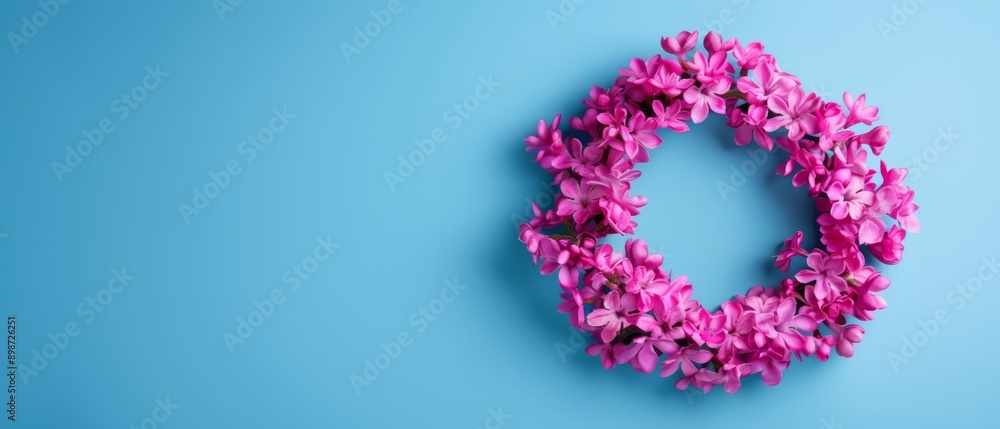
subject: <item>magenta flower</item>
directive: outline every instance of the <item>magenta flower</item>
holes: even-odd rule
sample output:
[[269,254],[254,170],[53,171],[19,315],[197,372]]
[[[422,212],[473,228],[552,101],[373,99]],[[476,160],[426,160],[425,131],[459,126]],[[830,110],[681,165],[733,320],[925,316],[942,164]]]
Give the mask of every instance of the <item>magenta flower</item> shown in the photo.
[[585,348],[585,352],[589,355],[594,356],[600,356],[600,359],[604,368],[610,370],[614,368],[617,363],[615,357],[615,350],[623,347],[622,345],[618,344],[613,345],[608,343],[596,343],[589,345]]
[[776,66],[772,62],[766,61],[761,61],[753,70],[753,80],[749,77],[740,77],[737,82],[737,88],[746,95],[748,102],[755,105],[766,105],[769,99],[773,96],[786,96],[792,89],[798,85],[797,79],[785,73],[778,71]]
[[758,66],[760,62],[767,59],[767,55],[763,53],[764,46],[759,42],[752,42],[745,47],[738,43],[735,44],[733,54],[737,61],[738,66],[744,69],[752,69]]
[[[728,77],[733,71],[732,67],[727,60],[728,58],[726,52],[719,52],[711,55],[707,58],[700,52],[696,52],[692,61],[688,64],[688,68],[695,73],[697,80],[703,84],[715,83],[721,80],[732,80]],[[726,89],[728,90],[728,84]]]
[[652,107],[657,120],[659,121],[659,127],[664,128],[668,128],[677,132],[686,132],[690,129],[685,121],[691,118],[689,112],[682,110],[681,103],[670,103],[669,107],[664,107],[660,100],[653,100]]
[[627,125],[627,119],[628,111],[623,107],[617,107],[611,112],[600,113],[597,117],[597,121],[605,126],[603,137],[607,139],[615,138],[624,133],[628,132]]
[[675,98],[694,83],[694,79],[687,78],[681,79],[683,73],[683,69],[675,60],[662,60],[654,75],[649,78],[648,83],[668,98]]
[[875,243],[869,245],[869,249],[875,258],[884,263],[892,265],[898,264],[901,260],[904,247],[902,242],[906,235],[906,230],[900,228],[893,224],[890,229],[879,242]]
[[805,94],[799,86],[791,89],[786,98],[782,96],[773,96],[768,98],[767,105],[770,110],[778,115],[768,120],[764,127],[766,131],[771,132],[783,127],[787,129],[789,138],[793,140],[801,140],[805,134],[816,134],[819,130],[818,120],[815,113],[820,104],[819,98],[814,94]]
[[659,356],[654,348],[653,342],[647,337],[640,337],[635,339],[630,346],[624,346],[616,349],[614,353],[614,357],[617,363],[623,364],[629,361],[635,370],[644,373],[652,373],[656,366]]
[[524,141],[528,144],[524,151],[532,151],[546,148],[555,142],[561,141],[561,136],[558,128],[561,118],[561,114],[555,116],[550,126],[546,124],[544,120],[539,120],[536,131],[536,135],[528,137]]
[[636,304],[635,297],[630,294],[621,295],[616,291],[612,291],[603,297],[603,308],[594,309],[587,317],[587,324],[595,328],[603,328],[600,335],[602,340],[606,343],[610,343],[624,327],[628,325],[628,313],[636,310]]
[[801,248],[801,244],[804,236],[801,231],[797,231],[791,238],[785,240],[783,244],[784,248],[777,256],[775,266],[784,272],[787,272],[790,266],[791,260],[796,256],[809,256],[808,252]]
[[586,301],[597,297],[599,295],[590,288],[585,288],[580,290],[574,289],[561,293],[560,296],[564,301],[557,306],[557,311],[570,315],[570,321],[572,326],[579,329],[584,329],[588,328],[585,324],[586,319],[584,313]]
[[890,132],[889,128],[883,125],[879,125],[868,132],[859,136],[861,143],[869,145],[873,154],[877,156],[881,154],[890,137]]
[[620,101],[621,89],[616,87],[613,87],[608,90],[604,90],[601,86],[593,86],[589,92],[590,98],[583,100],[583,104],[589,108],[600,112],[609,111],[615,108]]
[[847,286],[846,280],[841,277],[846,268],[844,261],[832,258],[824,252],[820,250],[814,250],[807,258],[807,264],[810,269],[804,269],[798,272],[795,276],[796,280],[803,283],[808,283],[815,282],[814,294],[819,299],[823,299],[832,294],[846,290]]
[[800,187],[809,184],[810,196],[818,195],[823,184],[823,180],[830,174],[820,155],[806,150],[800,150],[793,153],[790,160],[804,168],[794,175],[792,180],[793,186]]
[[627,292],[637,297],[637,306],[638,310],[644,313],[652,310],[654,301],[658,297],[662,296],[669,288],[670,284],[666,279],[656,277],[656,271],[643,266],[637,266],[633,267],[631,263],[626,263],[623,270],[628,278],[625,288]]
[[834,178],[825,191],[832,204],[830,214],[837,219],[843,219],[849,217],[855,220],[861,219],[866,208],[874,204],[875,193],[865,188],[865,180],[844,170],[839,170],[833,174]]
[[598,205],[598,200],[603,197],[606,189],[595,185],[586,180],[582,183],[575,179],[570,178],[562,181],[560,187],[563,198],[558,200],[556,213],[560,216],[567,216],[573,219],[576,224],[583,224],[592,216],[600,212]]
[[673,354],[662,362],[662,368],[660,374],[661,377],[667,377],[674,374],[679,367],[685,376],[693,376],[698,370],[695,364],[703,364],[712,359],[713,355],[710,351],[689,346],[684,348]]
[[735,136],[735,141],[737,145],[744,146],[748,144],[751,140],[755,140],[759,146],[769,151],[773,148],[773,141],[771,137],[764,128],[767,122],[768,109],[760,105],[750,105],[747,113],[740,113],[743,123],[736,129]]
[[631,139],[625,142],[624,150],[631,159],[637,162],[646,162],[649,160],[647,149],[652,149],[658,147],[662,142],[662,138],[656,133],[659,126],[659,121],[654,118],[646,118],[644,113],[640,112],[629,121]]
[[734,48],[738,42],[734,37],[724,42],[719,34],[713,31],[709,31],[706,35],[703,41],[703,45],[710,56],[718,53],[722,53],[724,54]]
[[854,132],[844,128],[846,119],[839,105],[835,103],[826,103],[821,105],[818,116],[819,120],[818,124],[820,137],[819,142],[819,147],[823,150],[832,150],[837,143],[846,141],[854,136]]
[[679,57],[684,57],[686,53],[693,49],[698,41],[698,31],[691,32],[683,31],[678,34],[676,38],[673,37],[661,38],[661,46],[664,51],[668,53],[673,54]]
[[845,357],[851,357],[854,353],[854,344],[861,342],[863,335],[865,331],[861,326],[854,324],[843,326],[837,324],[827,323],[826,325],[831,331],[836,341],[836,350],[839,355]]
[[843,94],[843,101],[849,112],[846,121],[846,127],[850,127],[858,123],[863,123],[867,125],[871,125],[875,121],[879,119],[877,115],[879,110],[876,106],[866,106],[866,95],[862,94],[855,100],[848,91]]
[[630,63],[630,68],[619,70],[620,74],[627,77],[628,81],[638,86],[643,88],[647,96],[656,93],[656,88],[651,83],[651,79],[656,75],[659,68],[661,59],[658,54],[646,61],[639,58],[633,58]]
[[691,116],[694,123],[699,123],[704,121],[707,117],[710,109],[716,113],[725,114],[725,100],[719,95],[726,91],[730,85],[730,81],[727,78],[716,82],[705,84],[700,87],[693,86],[687,89],[683,94],[683,100],[691,106]]

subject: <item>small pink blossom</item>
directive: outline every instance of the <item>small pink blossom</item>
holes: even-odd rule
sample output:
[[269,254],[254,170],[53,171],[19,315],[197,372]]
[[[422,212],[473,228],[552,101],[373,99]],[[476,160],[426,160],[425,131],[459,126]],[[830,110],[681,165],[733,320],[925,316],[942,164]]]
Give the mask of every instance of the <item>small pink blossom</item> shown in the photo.
[[834,259],[830,257],[825,252],[818,250],[814,250],[807,258],[808,269],[804,269],[798,272],[795,276],[796,280],[803,283],[810,283],[815,282],[815,294],[817,298],[822,299],[834,293],[845,290],[847,286],[847,282],[841,275],[846,269],[845,263],[841,260]]
[[791,89],[786,98],[782,96],[773,96],[768,98],[767,107],[778,115],[768,120],[764,127],[766,131],[771,132],[783,127],[787,129],[789,138],[793,140],[801,140],[805,134],[816,134],[819,130],[818,120],[815,114],[820,102],[819,98],[814,94],[805,94],[799,86]]
[[628,313],[636,310],[636,302],[633,295],[629,294],[622,295],[617,291],[612,291],[603,297],[603,308],[594,309],[587,317],[587,324],[595,328],[603,328],[600,335],[602,340],[606,343],[610,343],[624,327],[628,325]]
[[878,120],[878,108],[873,106],[866,106],[866,95],[862,94],[856,99],[848,92],[843,93],[843,101],[849,112],[846,121],[846,127],[850,127],[858,123],[862,123],[869,125]]
[[694,48],[698,40],[698,32],[696,31],[692,32],[682,31],[675,37],[667,37],[661,39],[661,46],[664,51],[668,53],[673,54],[679,57],[684,57],[686,53]]

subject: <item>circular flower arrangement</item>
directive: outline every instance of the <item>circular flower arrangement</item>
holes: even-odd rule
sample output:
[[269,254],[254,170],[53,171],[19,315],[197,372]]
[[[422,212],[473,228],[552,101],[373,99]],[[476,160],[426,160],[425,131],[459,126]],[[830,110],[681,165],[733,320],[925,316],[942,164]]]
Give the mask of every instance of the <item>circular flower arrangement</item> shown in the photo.
[[[550,173],[561,191],[550,211],[534,206],[534,218],[521,226],[519,236],[544,274],[557,273],[563,300],[557,309],[569,314],[571,325],[595,337],[585,352],[600,357],[605,369],[628,363],[637,371],[667,376],[682,371],[675,387],[708,390],[720,385],[730,393],[739,389],[742,378],[759,373],[766,385],[777,385],[793,357],[814,356],[825,362],[834,351],[849,358],[865,330],[847,319],[869,320],[887,304],[878,294],[891,282],[868,264],[861,248],[886,265],[900,263],[906,231],[919,232],[912,190],[901,183],[908,171],[880,164],[881,183],[875,183],[876,172],[868,167],[869,152],[879,156],[889,139],[889,128],[880,125],[862,132],[851,130],[856,124],[873,125],[879,109],[866,105],[865,95],[854,97],[845,92],[842,105],[805,92],[796,77],[781,70],[759,42],[744,45],[711,32],[703,40],[704,51],[693,52],[699,32],[685,32],[660,40],[667,57],[656,55],[647,60],[633,59],[611,88],[593,87],[583,116],[570,118],[570,127],[590,136],[586,144],[559,131],[560,115],[549,125],[540,120],[536,135],[526,139],[527,150],[537,152],[535,160]],[[755,286],[711,312],[692,298],[692,287],[684,276],[673,276],[662,269],[663,256],[650,252],[642,239],[628,239],[622,255],[600,241],[610,233],[633,234],[636,223],[632,220],[647,199],[630,194],[630,182],[641,175],[635,165],[648,160],[648,150],[661,145],[660,128],[686,133],[690,123],[704,122],[710,111],[726,115],[738,146],[754,142],[768,151],[778,147],[790,155],[777,169],[777,175],[791,176],[794,187],[806,186],[820,213],[817,219],[821,248],[803,250],[801,230],[785,241],[774,265],[786,273],[794,257],[805,257],[806,267],[774,287]]]

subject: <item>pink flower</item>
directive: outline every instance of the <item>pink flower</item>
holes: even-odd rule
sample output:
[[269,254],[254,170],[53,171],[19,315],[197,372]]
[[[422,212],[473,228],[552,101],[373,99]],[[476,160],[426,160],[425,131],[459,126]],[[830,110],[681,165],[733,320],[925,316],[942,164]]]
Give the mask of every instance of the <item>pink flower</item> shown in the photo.
[[873,154],[877,156],[881,154],[890,137],[890,132],[889,128],[883,125],[879,125],[868,132],[860,136],[860,142],[869,145]]
[[670,103],[666,108],[661,101],[657,99],[652,102],[652,107],[660,128],[668,128],[677,132],[687,132],[691,128],[684,122],[690,118],[690,113],[682,110],[681,103],[676,102]]
[[660,374],[661,377],[667,377],[673,374],[680,368],[685,376],[693,376],[698,370],[695,364],[703,364],[712,359],[713,355],[710,351],[688,346],[673,354],[662,362],[662,368]]
[[629,139],[625,141],[623,150],[630,158],[636,162],[647,162],[649,158],[648,156],[647,149],[652,149],[657,147],[663,142],[657,133],[659,122],[656,118],[646,118],[644,113],[638,112],[629,122],[629,126],[631,130]]
[[722,37],[713,31],[709,31],[706,35],[703,41],[703,45],[710,56],[719,53],[725,53],[733,49],[737,42],[736,38],[732,38],[727,41],[723,42]]
[[809,256],[809,253],[801,248],[801,244],[804,236],[801,231],[796,231],[792,238],[786,239],[783,244],[784,248],[777,256],[775,266],[784,272],[787,272],[790,266],[791,259],[797,256]]
[[664,51],[668,53],[673,54],[679,57],[684,57],[685,54],[694,48],[698,40],[698,31],[691,32],[683,31],[678,34],[676,38],[673,37],[661,38],[661,46]]
[[594,139],[598,139],[602,137],[602,130],[600,130],[601,125],[597,118],[599,111],[592,108],[585,111],[583,117],[572,117],[570,120],[570,125],[573,129],[586,132]]
[[801,140],[805,134],[816,134],[819,130],[818,121],[815,113],[820,104],[819,98],[814,94],[806,95],[800,87],[796,86],[791,89],[786,98],[782,96],[773,96],[768,98],[767,105],[770,110],[778,115],[768,120],[764,127],[766,131],[771,132],[783,127],[787,129],[789,138],[793,140]]
[[819,120],[819,132],[820,136],[819,143],[819,147],[824,150],[832,150],[837,143],[846,141],[850,138],[854,136],[854,132],[843,128],[847,119],[842,112],[839,105],[835,103],[826,103],[821,105],[818,116]]
[[620,295],[618,291],[612,291],[603,297],[603,308],[594,309],[587,317],[587,324],[595,328],[603,328],[600,335],[602,340],[606,343],[610,343],[617,336],[621,329],[628,325],[628,313],[636,310],[636,303],[633,295],[630,294]]
[[710,109],[720,114],[725,114],[725,99],[719,95],[727,91],[730,84],[729,78],[724,79],[713,83],[705,84],[701,88],[693,86],[687,89],[683,94],[683,98],[685,102],[691,105],[691,115],[694,123],[699,123],[704,121],[707,117]]
[[771,137],[764,128],[767,122],[768,109],[760,105],[750,105],[747,113],[740,113],[743,123],[736,129],[735,138],[736,145],[744,146],[748,144],[751,140],[755,140],[759,146],[769,151],[773,148],[773,141]]
[[865,106],[866,102],[866,95],[862,94],[855,100],[848,91],[843,94],[843,101],[849,112],[846,121],[846,127],[850,127],[858,123],[863,123],[867,125],[871,125],[875,121],[879,119],[878,115],[879,108],[872,106]]
[[852,314],[860,320],[872,320],[874,316],[875,311],[883,309],[887,307],[886,301],[876,293],[888,288],[891,282],[879,273],[874,273],[865,278],[859,279],[864,282],[861,287],[857,288],[857,298],[854,302],[854,307]]
[[726,362],[719,373],[721,377],[720,381],[725,391],[729,393],[734,393],[738,391],[741,385],[741,378],[750,375],[752,372],[752,365],[745,363],[740,363]]
[[847,284],[846,280],[841,277],[846,268],[845,263],[841,260],[831,258],[824,252],[820,250],[814,250],[807,258],[807,264],[810,269],[804,269],[798,272],[795,276],[796,280],[803,283],[808,283],[815,282],[814,294],[819,299],[824,299],[831,294],[846,290]]
[[[792,153],[789,162],[794,162],[804,168],[796,173],[792,179],[793,186],[800,187],[809,184],[810,196],[815,196],[819,194],[824,180],[829,175],[829,171],[823,161],[822,156],[813,152],[805,150],[798,150]],[[779,138],[779,145],[782,140]]]
[[613,87],[606,90],[599,86],[595,86],[589,91],[590,99],[583,100],[583,104],[590,108],[601,112],[610,111],[620,103],[622,94],[621,88],[617,87]]
[[753,69],[753,80],[749,77],[740,77],[737,82],[737,88],[746,95],[747,101],[752,104],[759,105],[766,105],[769,99],[773,96],[786,96],[792,88],[799,84],[798,80],[792,76],[785,73],[780,72],[772,62],[762,61]]
[[654,348],[653,343],[648,337],[640,337],[635,339],[630,346],[624,346],[616,349],[614,353],[614,357],[617,363],[623,364],[629,361],[635,370],[644,373],[652,373],[656,366],[659,356]]
[[628,133],[627,120],[628,111],[623,107],[618,106],[611,112],[600,113],[597,117],[597,121],[606,126],[605,127],[603,137],[607,139],[615,138],[624,133]]
[[529,152],[535,150],[543,149],[549,146],[555,142],[561,141],[560,133],[558,128],[561,118],[561,114],[555,116],[550,126],[546,124],[544,120],[539,120],[536,131],[536,135],[525,138],[527,145],[525,150]]
[[731,81],[728,76],[733,72],[732,66],[727,61],[727,54],[724,52],[719,52],[711,55],[707,58],[701,52],[697,52],[694,56],[692,62],[688,63],[688,68],[695,73],[697,79],[700,83],[705,84],[715,83],[724,79]]
[[557,311],[570,315],[570,321],[572,326],[579,329],[585,329],[586,327],[584,323],[586,319],[584,313],[585,301],[596,297],[598,295],[592,289],[586,288],[581,291],[575,289],[563,292],[559,295],[564,301],[557,306]]
[[655,298],[661,297],[669,288],[670,284],[665,278],[657,278],[657,271],[648,268],[644,266],[637,266],[633,267],[631,263],[625,263],[624,270],[628,280],[625,286],[626,291],[637,297],[637,307],[639,311],[644,313],[652,310]]
[[614,368],[617,362],[614,356],[616,348],[622,348],[620,344],[613,345],[608,343],[596,343],[589,345],[585,348],[585,352],[589,355],[594,356],[600,356],[601,361],[604,368],[610,370]]
[[738,66],[745,69],[754,69],[761,61],[766,60],[768,56],[763,53],[764,46],[759,42],[752,42],[745,47],[738,43],[735,44],[733,54],[737,61]]
[[561,181],[560,186],[563,198],[558,200],[556,213],[561,216],[566,216],[572,218],[575,223],[579,225],[585,223],[587,219],[600,212],[598,205],[598,201],[606,192],[605,188],[595,185],[588,180],[582,182],[571,178]]
[[875,258],[884,263],[892,265],[897,264],[901,261],[904,247],[902,242],[906,235],[906,230],[899,228],[894,224],[880,241],[869,245],[869,249]]
[[858,325],[854,324],[843,326],[836,324],[827,323],[836,341],[836,350],[838,354],[844,357],[851,357],[854,353],[854,344],[861,342],[864,333],[864,329]]
[[630,68],[626,69],[622,69],[618,72],[627,78],[630,83],[643,88],[647,96],[656,93],[655,88],[650,82],[651,78],[655,75],[660,67],[660,55],[655,55],[647,61],[637,58],[633,58],[630,63]]
[[567,239],[555,240],[547,237],[539,241],[539,253],[544,259],[540,267],[540,272],[547,275],[558,271],[558,280],[561,287],[565,289],[573,289],[578,286],[580,269],[580,265],[591,265],[593,256],[590,250],[579,245],[572,243]]
[[647,82],[668,98],[675,98],[694,83],[694,79],[687,78],[682,80],[683,69],[676,61],[667,59],[668,60],[662,60],[654,75],[652,75]]
[[873,205],[875,194],[865,188],[865,180],[844,170],[839,170],[834,173],[833,179],[827,188],[826,193],[832,203],[830,214],[836,219],[843,219],[849,217],[855,220],[861,219],[867,207]]

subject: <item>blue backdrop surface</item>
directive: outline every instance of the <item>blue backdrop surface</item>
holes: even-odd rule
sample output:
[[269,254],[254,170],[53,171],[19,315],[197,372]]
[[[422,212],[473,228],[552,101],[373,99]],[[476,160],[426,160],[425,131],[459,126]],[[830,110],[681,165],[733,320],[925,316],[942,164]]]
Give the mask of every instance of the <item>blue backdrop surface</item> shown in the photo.
[[[0,428],[415,427],[678,427],[859,428],[987,425],[1000,377],[990,362],[1000,351],[990,309],[997,298],[996,160],[1000,150],[990,139],[998,88],[986,81],[998,67],[994,2],[921,0],[820,2],[729,1],[619,3],[577,0],[442,2],[371,0],[344,2],[185,1],[157,2],[41,0],[0,4],[0,27],[8,44],[1,48],[0,116],[6,134],[0,153],[0,313],[16,336],[15,419]],[[908,237],[904,262],[885,269],[894,285],[883,294],[891,306],[870,323],[854,358],[794,363],[779,386],[768,389],[755,375],[738,394],[677,392],[670,381],[620,368],[605,372],[572,332],[558,305],[556,280],[539,275],[515,234],[531,200],[552,201],[545,176],[522,147],[539,118],[578,113],[591,85],[610,83],[631,57],[657,54],[659,38],[685,29],[714,30],[743,41],[760,40],[809,89],[833,100],[843,91],[866,94],[894,135],[882,159],[910,169],[924,232]],[[683,136],[669,135],[635,187],[651,201],[638,219],[638,232],[694,283],[696,298],[711,304],[780,277],[769,265],[776,245],[799,228],[815,235],[809,198],[770,172],[780,160],[771,156],[730,194],[718,191],[753,154],[731,144],[731,132],[717,117]]]

